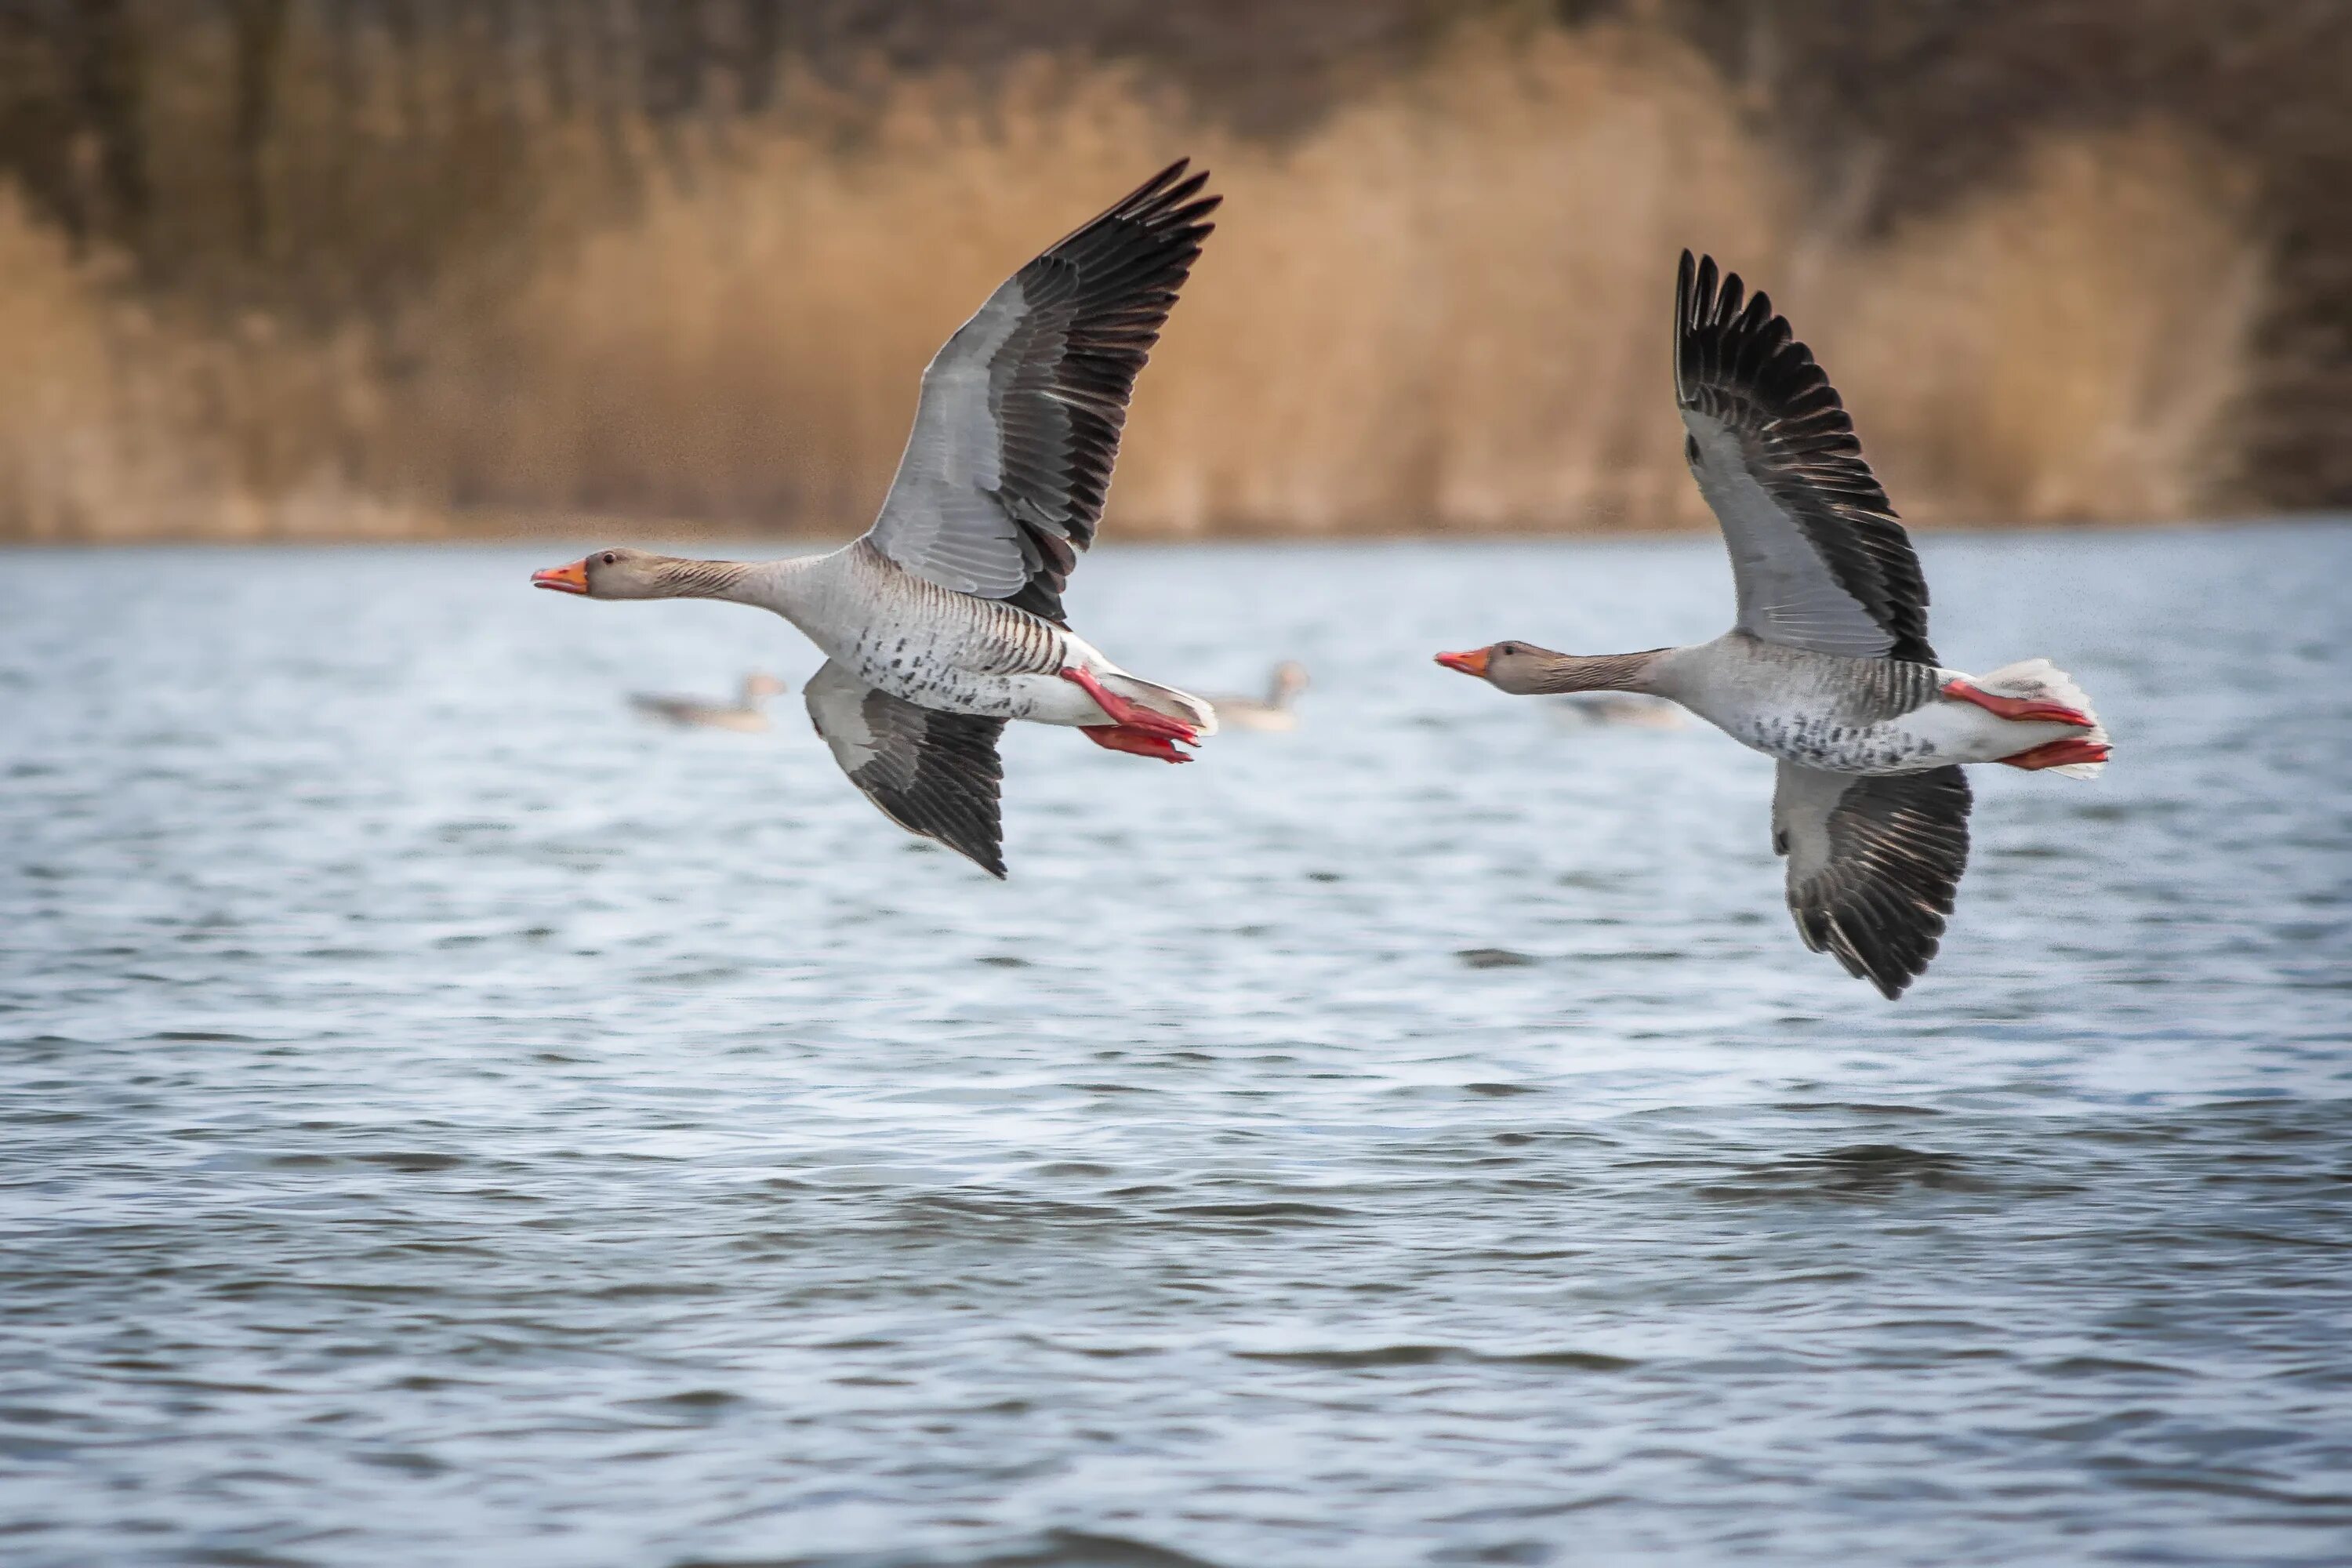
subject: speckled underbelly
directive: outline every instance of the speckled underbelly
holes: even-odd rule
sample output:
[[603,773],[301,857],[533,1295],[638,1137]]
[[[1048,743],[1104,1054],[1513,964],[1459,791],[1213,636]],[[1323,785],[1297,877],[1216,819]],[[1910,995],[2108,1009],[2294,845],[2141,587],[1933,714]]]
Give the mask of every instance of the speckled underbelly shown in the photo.
[[1003,674],[977,672],[929,660],[913,660],[886,646],[860,648],[845,662],[866,684],[917,705],[940,710],[1004,718],[1022,717],[1013,679]]
[[1049,672],[1060,667],[1059,654],[1053,649],[1003,647],[993,639],[900,634],[869,628],[852,646],[832,654],[869,686],[925,708],[982,716],[1065,723],[1099,722],[1102,715],[1078,688]]
[[1726,730],[1743,743],[1779,759],[1831,773],[1864,775],[1921,772],[1961,760],[1937,740],[1905,721],[1913,716],[1862,726],[1826,716],[1772,715],[1749,718],[1738,728]]

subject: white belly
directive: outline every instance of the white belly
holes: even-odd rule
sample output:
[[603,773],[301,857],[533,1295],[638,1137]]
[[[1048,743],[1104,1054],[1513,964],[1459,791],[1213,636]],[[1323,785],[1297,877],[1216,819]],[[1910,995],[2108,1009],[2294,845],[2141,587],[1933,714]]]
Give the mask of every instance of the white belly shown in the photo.
[[1979,680],[1958,670],[1811,655],[1762,644],[1738,633],[1668,654],[1652,675],[1651,689],[1673,699],[1751,749],[1801,766],[1850,775],[1900,774],[1951,765],[2000,761],[2052,741],[2084,736],[2084,730],[2062,723],[2003,720],[1980,705],[1936,694],[1957,679],[2011,695],[2044,695],[2063,705],[2081,705],[2081,695],[2054,671],[2033,672],[2034,686],[2021,685],[2022,667],[2009,667]]
[[1801,712],[1742,712],[1718,726],[1746,745],[1777,758],[1829,773],[1870,776],[1915,773],[1952,764],[1991,763],[2048,742],[2080,735],[2080,729],[2050,721],[2019,722],[2002,719],[1976,705],[1939,698],[1913,711],[1875,724],[1852,725]]
[[[922,707],[939,710],[1071,726],[1104,724],[1107,715],[1079,686],[1055,673],[988,668],[1004,662],[1007,649],[983,637],[954,635],[903,635],[893,629],[868,629],[827,653],[869,686]],[[1075,635],[1057,631],[1044,661],[1056,669],[1080,664],[1098,676],[1118,668]]]
[[1102,709],[1076,684],[1057,675],[977,673],[952,669],[904,673],[885,668],[866,677],[869,684],[917,705],[940,710],[1067,726],[1098,726],[1110,722]]
[[1083,689],[1056,672],[1076,665],[1100,678],[1125,673],[1081,638],[1063,627],[997,604],[946,591],[908,577],[859,545],[852,545],[777,575],[762,592],[745,597],[791,620],[829,659],[869,687],[930,710],[1074,726],[1104,724],[1108,715]]

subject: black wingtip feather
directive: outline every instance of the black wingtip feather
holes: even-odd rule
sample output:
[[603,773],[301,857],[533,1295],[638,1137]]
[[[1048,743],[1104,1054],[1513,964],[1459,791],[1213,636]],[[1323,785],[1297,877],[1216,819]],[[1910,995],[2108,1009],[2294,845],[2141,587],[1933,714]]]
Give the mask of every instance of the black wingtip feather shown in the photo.
[[1020,363],[1006,365],[1007,378],[1000,406],[1007,441],[998,498],[1018,530],[1030,537],[1024,559],[1036,563],[1025,584],[1003,602],[1061,625],[1066,623],[1061,595],[1079,552],[1088,548],[1097,531],[1134,384],[1214,225],[1203,220],[1222,205],[1222,195],[1204,193],[1210,174],[1181,157],[1030,263],[1018,276],[1042,319],[1050,310],[1059,352],[1043,360],[1024,342]]
[[998,796],[1003,770],[996,750],[1004,720],[926,710],[875,691],[865,700],[868,724],[874,733],[890,732],[911,750],[911,756],[894,756],[887,766],[861,770],[852,776],[888,815],[910,831],[940,842],[1001,879],[1007,874],[1001,852],[1001,808]]
[[1851,975],[1868,981],[1888,1000],[1897,999],[1936,957],[1968,858],[1972,794],[1963,768],[1949,766],[1916,773],[1856,778],[1828,818],[1831,863],[1802,884],[1791,882],[1788,900],[1801,938],[1811,951],[1830,952]]
[[1748,436],[1751,471],[1795,518],[1839,582],[1890,635],[1889,658],[1916,662],[1937,662],[1927,635],[1928,592],[1913,549],[1888,498],[1864,458],[1850,416],[1825,372],[1762,289],[1749,296],[1738,273],[1721,271],[1713,257],[1684,251],[1677,268],[1675,360],[1677,403],[1739,426]]

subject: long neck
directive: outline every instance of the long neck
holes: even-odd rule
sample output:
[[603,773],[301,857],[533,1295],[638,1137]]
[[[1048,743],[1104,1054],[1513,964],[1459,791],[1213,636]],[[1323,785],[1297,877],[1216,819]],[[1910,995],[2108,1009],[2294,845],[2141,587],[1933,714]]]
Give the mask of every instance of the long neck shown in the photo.
[[756,564],[731,561],[673,557],[665,559],[660,564],[657,581],[661,597],[736,599],[758,569]]
[[1567,693],[1606,690],[1637,692],[1650,690],[1650,681],[1657,662],[1669,649],[1661,648],[1636,652],[1587,656],[1559,654],[1547,655],[1538,661],[1530,681],[1524,689],[1528,693]]
[[754,563],[672,557],[665,565],[660,579],[662,593],[657,596],[718,599],[765,608],[791,617],[811,568],[823,557],[802,557]]

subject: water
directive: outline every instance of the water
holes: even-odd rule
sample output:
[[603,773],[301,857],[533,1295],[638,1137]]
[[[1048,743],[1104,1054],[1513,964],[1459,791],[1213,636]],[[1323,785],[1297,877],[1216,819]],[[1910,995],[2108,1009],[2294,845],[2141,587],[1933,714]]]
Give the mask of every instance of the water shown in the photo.
[[1767,841],[1769,764],[1704,729],[1576,731],[1427,662],[1430,651],[1518,635],[1580,649],[1648,647],[1717,630],[1729,591],[1714,542],[1118,550],[1087,562],[1071,595],[1080,626],[1142,673],[1205,689],[1252,687],[1285,655],[1315,671],[1297,734],[1223,736],[1178,770],[1030,730],[1008,742],[1008,886],[895,831],[845,784],[788,698],[769,736],[652,730],[624,712],[627,689],[728,689],[747,667],[804,679],[815,658],[780,622],[728,605],[598,605],[527,591],[524,572],[570,549],[18,552],[0,557],[0,1552],[11,1564],[1181,1564],[2341,1563],[2352,1554],[2352,667],[2343,611],[2352,528],[2204,532],[1930,539],[1939,647],[1963,668],[2044,652],[2084,679],[2120,742],[2099,784],[1980,769],[1977,853],[1942,959],[1896,1006],[1796,942]]

